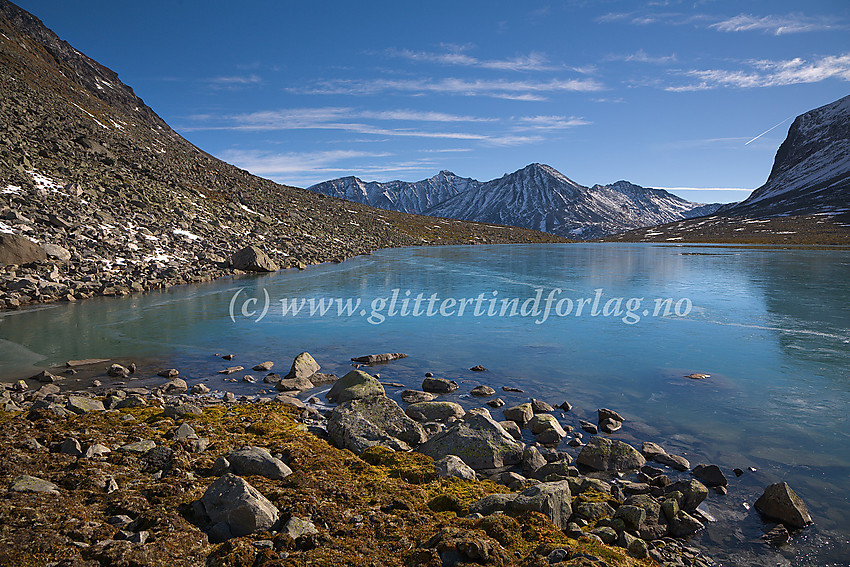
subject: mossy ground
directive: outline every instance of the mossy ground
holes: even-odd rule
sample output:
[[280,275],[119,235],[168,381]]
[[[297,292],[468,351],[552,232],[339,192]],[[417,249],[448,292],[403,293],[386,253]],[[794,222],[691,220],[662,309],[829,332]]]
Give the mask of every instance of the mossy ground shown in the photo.
[[[5,457],[0,462],[0,486],[7,487],[18,474],[30,474],[58,484],[60,495],[5,493],[0,501],[0,565],[21,566],[50,564],[81,566],[122,565],[146,566],[203,565],[291,565],[332,566],[351,565],[404,566],[416,548],[444,528],[453,527],[489,536],[502,544],[514,565],[539,565],[535,552],[566,546],[593,554],[614,566],[649,565],[627,557],[623,550],[568,538],[544,516],[534,513],[473,519],[462,518],[471,503],[488,494],[509,490],[490,481],[478,482],[442,478],[434,474],[431,459],[417,453],[397,453],[381,448],[370,449],[360,458],[302,430],[288,407],[270,403],[206,408],[203,415],[185,420],[212,443],[206,451],[196,455],[171,438],[176,422],[162,416],[161,409],[149,407],[60,418],[41,411],[28,414],[0,413],[0,442]],[[281,482],[253,476],[245,478],[280,509],[284,520],[294,515],[312,520],[320,534],[294,542],[288,536],[259,533],[214,546],[193,522],[188,504],[200,497],[213,479],[210,470],[215,458],[242,444],[259,445],[282,455],[294,472]],[[49,448],[72,436],[84,446],[99,442],[114,449],[127,442],[147,438],[176,451],[171,472],[157,480],[145,469],[143,457],[115,450],[102,459],[81,459],[28,446],[30,438]],[[136,529],[150,531],[151,539],[144,545],[112,540],[118,530],[106,522],[110,515],[125,514],[138,521]],[[108,495],[102,487],[110,475],[118,482],[119,490]],[[258,550],[252,542],[272,538],[276,549]],[[132,422],[121,418],[127,414],[135,416]]]

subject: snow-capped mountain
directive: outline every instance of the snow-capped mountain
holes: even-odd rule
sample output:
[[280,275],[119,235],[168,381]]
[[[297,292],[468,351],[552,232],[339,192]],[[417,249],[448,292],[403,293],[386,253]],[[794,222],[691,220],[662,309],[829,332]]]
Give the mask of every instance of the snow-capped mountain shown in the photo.
[[550,166],[539,164],[533,164],[454,197],[424,212],[428,215],[526,227],[578,239],[591,239],[644,226],[649,226],[695,216],[690,212],[701,205],[683,200],[661,189],[649,189],[623,181],[608,185],[595,185],[589,188],[574,182]]
[[590,239],[628,230],[713,213],[719,205],[705,205],[688,202],[660,189],[649,189],[623,181],[608,185],[595,185],[589,188],[576,183],[548,165],[533,164],[501,178],[484,183],[443,171],[429,179],[413,183],[399,181],[366,183],[355,177],[346,177],[313,185],[310,190],[387,209],[450,218],[530,228],[577,239]]
[[773,167],[766,183],[754,191],[747,199],[736,205],[721,209],[723,214],[753,216],[801,214],[828,212],[841,212],[850,209],[850,95],[841,99],[798,116],[792,124],[785,140],[778,149]]
[[386,182],[365,182],[354,176],[339,178],[314,185],[308,188],[312,191],[365,204],[384,209],[410,213],[419,213],[458,194],[478,187],[482,183],[473,179],[460,177],[449,171],[444,170],[431,178],[411,183],[397,180]]

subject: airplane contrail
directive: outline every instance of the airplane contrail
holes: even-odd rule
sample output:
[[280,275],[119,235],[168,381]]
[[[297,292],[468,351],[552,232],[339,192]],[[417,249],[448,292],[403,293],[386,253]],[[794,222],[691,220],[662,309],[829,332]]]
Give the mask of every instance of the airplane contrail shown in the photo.
[[789,119],[793,118],[794,115],[788,117],[759,135],[753,138],[744,144],[746,146],[778,127],[789,120]]

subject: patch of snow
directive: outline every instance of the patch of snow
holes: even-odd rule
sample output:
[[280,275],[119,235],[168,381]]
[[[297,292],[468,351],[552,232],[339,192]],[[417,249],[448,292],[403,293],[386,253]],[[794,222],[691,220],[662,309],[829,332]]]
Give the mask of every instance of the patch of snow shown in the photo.
[[262,216],[261,214],[249,208],[240,202],[238,206],[247,212],[258,216]]
[[190,232],[182,229],[174,229],[173,232],[176,235],[186,236],[185,237],[193,241],[203,238]]
[[8,225],[2,222],[0,222],[0,233],[4,233],[13,234],[14,230]]
[[20,194],[21,192],[21,187],[12,185],[7,185],[4,189],[0,190],[0,194]]

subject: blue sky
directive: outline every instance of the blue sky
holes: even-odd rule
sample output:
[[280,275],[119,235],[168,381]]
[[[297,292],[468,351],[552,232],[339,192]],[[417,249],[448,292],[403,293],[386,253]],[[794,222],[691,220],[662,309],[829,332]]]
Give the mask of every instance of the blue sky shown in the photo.
[[651,187],[704,189],[673,191],[686,198],[705,202],[739,200],[765,181],[792,117],[850,93],[850,3],[845,0],[783,1],[683,1],[441,2],[309,2],[154,0],[144,2],[19,0],[20,5],[42,19],[60,37],[112,69],[178,132],[209,153],[276,181],[301,186],[349,174],[368,180],[419,180],[445,169],[484,181],[536,162],[547,163],[581,184],[608,183],[623,179]]

